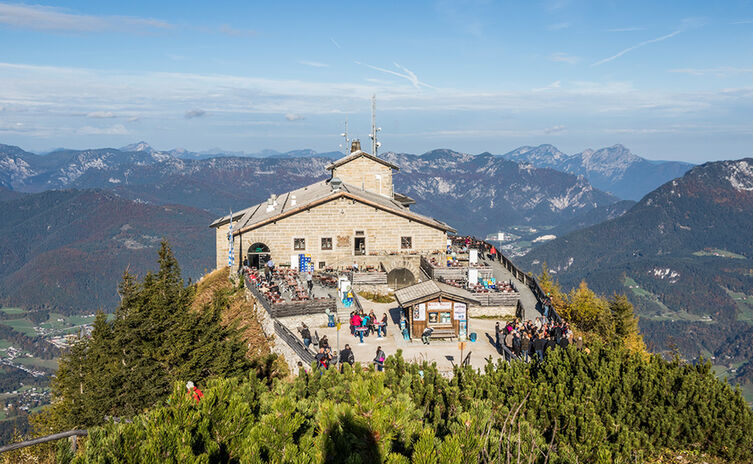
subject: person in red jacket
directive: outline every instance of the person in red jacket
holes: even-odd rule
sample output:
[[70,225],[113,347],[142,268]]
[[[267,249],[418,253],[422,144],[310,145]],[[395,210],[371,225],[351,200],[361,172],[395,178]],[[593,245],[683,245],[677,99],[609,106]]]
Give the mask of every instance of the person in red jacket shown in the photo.
[[188,392],[196,402],[197,403],[201,402],[200,401],[203,397],[204,396],[202,391],[197,387],[196,387],[192,381],[188,381],[186,385]]

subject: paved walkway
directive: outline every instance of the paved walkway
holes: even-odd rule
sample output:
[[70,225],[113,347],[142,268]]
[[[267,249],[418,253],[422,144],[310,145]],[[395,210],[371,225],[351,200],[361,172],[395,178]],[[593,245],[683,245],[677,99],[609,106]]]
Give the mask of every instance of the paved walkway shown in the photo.
[[[359,343],[359,338],[350,334],[347,321],[343,322],[340,332],[340,349],[344,348],[345,344],[350,344],[356,361],[366,365],[372,363],[379,345],[387,355],[394,355],[400,348],[405,361],[436,363],[439,370],[445,373],[452,373],[453,365],[459,363],[461,354],[457,341],[448,341],[442,340],[432,341],[430,345],[425,345],[419,340],[404,340],[399,329],[399,309],[396,303],[380,304],[361,298],[361,302],[367,314],[372,309],[380,320],[384,313],[388,313],[387,337],[378,338],[375,334],[364,338],[364,344]],[[467,341],[463,356],[471,352],[470,363],[474,368],[482,369],[491,355],[494,362],[501,357],[494,345],[494,328],[496,320],[470,318],[469,323],[469,333],[473,332],[477,333],[477,342]],[[311,327],[312,333],[315,329],[320,337],[326,334],[333,351],[337,351],[337,332],[335,328],[321,327]]]
[[513,277],[512,273],[508,270],[498,261],[483,260],[485,264],[491,265],[496,279],[504,281],[512,281],[515,287],[520,294],[519,298],[523,309],[523,320],[529,320],[534,319],[539,316],[541,316],[541,312],[537,306],[538,302],[531,289],[521,281]]

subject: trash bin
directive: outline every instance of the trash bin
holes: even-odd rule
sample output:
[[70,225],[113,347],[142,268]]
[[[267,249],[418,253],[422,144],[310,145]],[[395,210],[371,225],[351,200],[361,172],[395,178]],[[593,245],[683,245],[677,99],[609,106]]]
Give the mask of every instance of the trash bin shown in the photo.
[[471,342],[475,342],[477,338],[477,334],[474,332],[469,334],[469,339]]

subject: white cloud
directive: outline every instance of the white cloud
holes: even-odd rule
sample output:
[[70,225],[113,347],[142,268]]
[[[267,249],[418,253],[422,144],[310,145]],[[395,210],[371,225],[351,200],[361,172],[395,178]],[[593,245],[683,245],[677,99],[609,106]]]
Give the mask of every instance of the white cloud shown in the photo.
[[340,44],[333,38],[330,38],[331,42],[336,46],[336,48],[340,49],[342,48]]
[[77,132],[82,135],[125,135],[130,133],[122,124],[117,124],[109,127],[99,127],[85,126],[80,128]]
[[136,122],[141,121],[142,118],[139,116],[131,116],[133,117],[129,117],[127,121],[130,122]]
[[708,68],[685,68],[669,70],[671,71],[669,72],[685,74],[696,76],[704,76],[727,77],[735,75],[753,73],[753,68],[745,68],[730,66],[718,66],[720,67]]
[[307,66],[321,68],[329,67],[329,65],[325,63],[314,61],[303,60],[299,60],[298,63]]
[[612,61],[620,57],[629,52],[649,44],[660,42],[666,40],[675,36],[681,33],[682,29],[675,31],[671,33],[657,38],[644,41],[623,50],[614,55],[598,61],[592,64],[591,66],[598,66],[605,63]]
[[647,29],[644,27],[639,27],[635,26],[637,27],[626,27],[618,28],[606,29],[606,32],[627,32],[642,31]]
[[562,125],[556,125],[551,127],[544,129],[544,133],[548,135],[560,133],[564,132],[566,130],[566,126]]
[[580,61],[580,57],[573,56],[563,52],[558,52],[550,55],[548,60],[555,62],[562,62],[570,64],[575,64]]
[[535,92],[541,92],[559,89],[561,87],[561,83],[560,81],[556,81],[544,87],[540,88],[536,88],[531,91]]
[[218,29],[220,33],[233,37],[251,37],[257,35],[256,30],[235,28],[227,24],[223,24]]
[[202,117],[206,115],[206,111],[202,109],[194,109],[186,111],[184,115],[185,119],[190,119]]
[[115,30],[122,32],[143,29],[156,29],[161,30],[173,28],[171,24],[165,21],[149,18],[144,18],[121,16],[99,16],[70,13],[60,8],[38,5],[31,5],[0,3],[0,23],[15,27],[29,29],[60,32],[103,32]]
[[110,118],[114,118],[116,117],[113,112],[105,111],[92,111],[94,112],[89,112],[86,116],[89,118],[99,119]]
[[552,31],[556,31],[566,29],[570,27],[572,25],[568,22],[559,22],[561,23],[552,24],[548,26],[547,27],[548,30]]
[[[139,70],[99,70],[0,63],[0,106],[22,118],[17,120],[34,128],[34,133],[49,137],[62,137],[76,133],[78,128],[67,127],[70,114],[86,115],[104,109],[124,118],[133,117],[159,122],[161,132],[185,130],[174,122],[197,110],[212,116],[205,121],[219,137],[226,133],[236,137],[245,132],[231,130],[233,122],[242,121],[245,128],[257,120],[277,120],[282,127],[288,124],[279,115],[305,115],[307,120],[320,121],[333,115],[368,114],[371,93],[377,93],[380,110],[400,119],[399,114],[453,114],[468,112],[486,116],[515,115],[516,119],[535,121],[556,118],[562,120],[590,118],[600,123],[612,117],[628,117],[652,122],[659,128],[667,124],[708,118],[711,110],[716,115],[750,113],[753,109],[753,87],[713,91],[678,92],[672,89],[641,89],[626,81],[555,81],[539,89],[465,89],[437,88],[430,92],[419,92],[408,78],[387,82],[362,82],[280,80],[233,75],[147,72]],[[567,134],[576,134],[578,129],[574,122],[568,123]]]
[[285,118],[289,121],[296,121],[305,119],[302,115],[294,113],[287,113],[285,116]]
[[401,73],[394,71],[382,68],[368,64],[355,61],[356,64],[362,65],[381,72],[397,76],[408,80],[416,89],[420,89],[422,86],[429,88],[436,89],[436,88],[419,80],[416,74],[404,67],[397,63],[393,63],[398,69],[403,71],[405,73]]

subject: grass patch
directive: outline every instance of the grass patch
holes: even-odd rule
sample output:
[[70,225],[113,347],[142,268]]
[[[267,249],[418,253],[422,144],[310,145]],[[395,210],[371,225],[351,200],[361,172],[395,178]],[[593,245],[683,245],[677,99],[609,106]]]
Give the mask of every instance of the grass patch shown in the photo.
[[11,320],[4,320],[0,321],[0,324],[5,325],[12,328],[17,331],[29,336],[34,336],[37,334],[35,330],[32,322],[27,319],[13,319]]
[[753,324],[753,296],[749,296],[744,293],[732,291],[724,287],[725,292],[734,300],[737,307],[737,320],[745,323]]
[[705,248],[707,249],[697,251],[691,254],[698,256],[713,256],[734,259],[746,259],[746,257],[742,255],[726,250],[714,248]]
[[47,321],[40,324],[40,327],[47,329],[57,330],[66,328],[70,325],[66,322],[66,318],[62,314],[54,313],[50,313]]
[[365,291],[357,293],[362,297],[370,301],[377,303],[391,303],[395,301],[394,294],[390,293],[391,294],[384,294]]
[[24,357],[20,357],[13,360],[23,365],[32,367],[36,367],[53,371],[56,371],[58,367],[58,359],[48,360],[44,360],[37,358],[32,357],[30,358]]
[[0,312],[1,311],[7,314],[12,315],[25,314],[27,311],[21,308],[3,307],[4,308],[0,308]]
[[627,289],[631,291],[634,296],[647,301],[656,307],[657,311],[650,313],[641,312],[640,317],[653,320],[664,321],[680,321],[699,322],[716,323],[710,317],[692,314],[685,311],[674,311],[661,302],[657,295],[643,288],[632,278],[626,277],[623,283]]
[[[88,324],[92,324],[95,318],[94,316],[82,315],[76,315],[72,316],[66,316],[66,322],[70,325],[75,326]],[[108,314],[108,320],[110,320],[110,316],[115,316]]]

